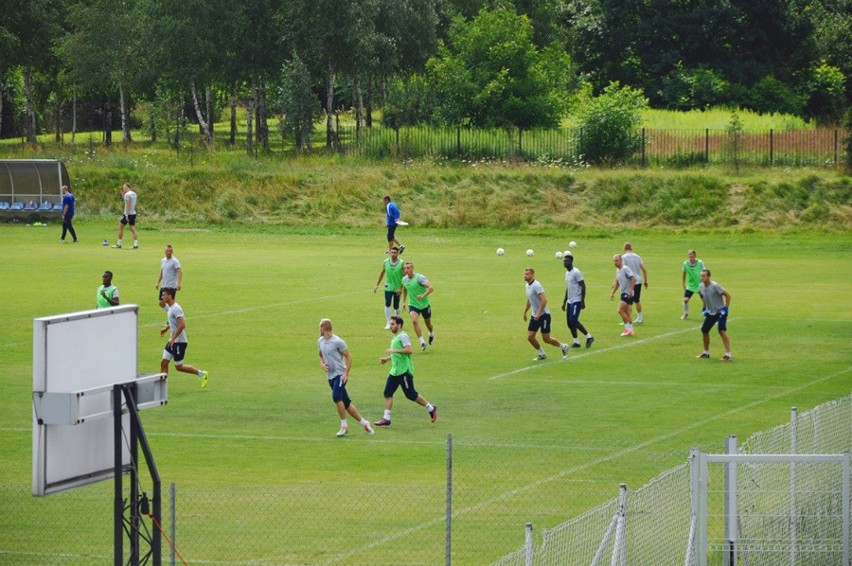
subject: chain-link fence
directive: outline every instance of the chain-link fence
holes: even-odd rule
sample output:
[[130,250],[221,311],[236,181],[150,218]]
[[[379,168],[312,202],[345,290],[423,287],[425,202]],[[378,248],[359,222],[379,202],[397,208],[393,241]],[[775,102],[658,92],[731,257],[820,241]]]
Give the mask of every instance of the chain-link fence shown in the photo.
[[[690,468],[682,451],[654,452],[633,446],[572,439],[560,444],[526,442],[513,445],[449,437],[445,459],[437,454],[417,480],[391,484],[381,477],[370,483],[334,478],[303,485],[177,485],[163,488],[163,563],[216,564],[483,564],[582,564],[609,563],[618,544],[628,564],[684,564],[691,536]],[[29,485],[0,485],[0,516],[4,517],[0,540],[0,564],[107,564],[113,561],[113,482],[103,482],[54,496],[34,499]],[[794,441],[800,453],[839,452],[852,450],[852,396],[820,406],[795,418],[790,424],[750,437],[741,452],[789,452]],[[647,486],[612,498],[628,474],[632,484]],[[759,480],[769,490],[775,480],[765,474]],[[801,498],[801,517],[809,514]],[[145,530],[154,528],[149,520],[142,520]],[[788,483],[774,488],[788,490]]]
[[[707,530],[709,563],[713,564],[820,565],[834,564],[847,566],[841,558],[851,542],[843,536],[844,514],[848,525],[851,502],[848,481],[844,484],[843,465],[838,462],[763,462],[737,465],[738,476],[729,485],[723,477],[732,468],[718,466],[703,476],[698,475],[691,461],[666,471],[638,490],[628,492],[623,486],[620,496],[571,520],[527,537],[524,545],[494,563],[501,566],[568,564],[697,564],[696,546],[695,493],[698,488],[708,490],[709,524],[703,525]],[[801,415],[794,409],[789,423],[751,436],[736,452],[749,455],[768,454],[840,454],[852,452],[852,396],[821,405]],[[727,513],[724,503],[735,493],[739,500],[735,510]],[[734,534],[724,532],[732,520],[736,521]],[[728,562],[735,548],[738,561]]]

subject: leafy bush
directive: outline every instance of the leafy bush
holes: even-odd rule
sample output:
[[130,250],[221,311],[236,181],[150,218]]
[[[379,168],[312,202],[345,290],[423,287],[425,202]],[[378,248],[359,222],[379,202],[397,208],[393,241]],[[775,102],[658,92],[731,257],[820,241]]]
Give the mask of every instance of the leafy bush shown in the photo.
[[765,113],[776,112],[802,115],[805,103],[804,97],[773,76],[765,76],[754,85],[750,90],[748,98],[748,106],[756,111]]
[[813,69],[808,85],[810,96],[805,109],[807,115],[816,119],[817,123],[821,125],[837,125],[842,120],[844,107],[846,99],[846,78],[841,70],[836,67],[829,65],[823,61]]
[[649,105],[641,90],[623,86],[616,82],[608,85],[598,97],[588,96],[589,90],[581,99],[579,107],[579,125],[581,129],[581,153],[585,161],[591,163],[621,163],[626,161],[641,148],[641,136],[638,132],[642,122],[642,111]]
[[715,105],[721,105],[729,103],[729,96],[730,84],[715,71],[708,69],[684,69],[683,65],[679,63],[674,70],[662,79],[663,88],[660,94],[666,107],[675,110],[682,110],[703,109]]

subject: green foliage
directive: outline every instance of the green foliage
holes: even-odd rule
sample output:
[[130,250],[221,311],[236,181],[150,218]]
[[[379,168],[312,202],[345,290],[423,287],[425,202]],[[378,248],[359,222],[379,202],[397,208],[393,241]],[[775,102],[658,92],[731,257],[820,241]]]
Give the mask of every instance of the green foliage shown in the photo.
[[799,115],[803,112],[806,98],[787,85],[773,76],[765,76],[758,81],[749,91],[748,99],[745,105],[760,113],[775,112]]
[[647,106],[647,102],[640,90],[611,83],[598,97],[591,97],[589,89],[579,105],[578,112],[578,124],[582,131],[581,150],[583,159],[591,163],[604,164],[617,164],[625,161],[641,147],[641,136],[637,133],[642,119],[642,112]]
[[565,94],[570,81],[571,65],[565,53],[555,46],[541,50],[537,49],[533,41],[533,30],[528,17],[519,16],[509,9],[499,8],[492,10],[482,9],[472,21],[455,18],[448,32],[448,40],[439,45],[438,54],[427,62],[428,75],[437,99],[436,115],[440,121],[453,125],[466,124],[482,127],[515,128],[551,127],[557,125],[565,109]]
[[283,136],[294,135],[296,149],[302,151],[311,149],[311,134],[314,123],[323,115],[323,110],[313,91],[313,81],[309,70],[300,57],[294,52],[293,57],[283,65],[278,84],[273,90],[271,98],[272,107],[279,115],[279,130]]
[[727,141],[725,142],[726,148],[729,158],[733,164],[737,173],[739,172],[740,162],[740,156],[742,149],[742,135],[744,130],[741,119],[737,113],[733,112],[731,115],[731,119],[726,129],[727,137]]
[[397,77],[388,82],[387,91],[387,99],[383,109],[382,120],[383,125],[396,130],[404,126],[412,126],[428,122],[433,112],[432,107],[432,94],[426,80],[422,75],[415,74],[407,78]]
[[704,68],[684,68],[683,63],[678,63],[673,71],[663,78],[659,97],[662,103],[668,108],[678,110],[702,109],[729,103],[730,85],[721,75],[718,71]]
[[808,84],[808,91],[810,95],[805,110],[808,116],[815,118],[819,125],[838,125],[842,119],[846,98],[846,78],[841,70],[823,61],[813,69],[811,79]]

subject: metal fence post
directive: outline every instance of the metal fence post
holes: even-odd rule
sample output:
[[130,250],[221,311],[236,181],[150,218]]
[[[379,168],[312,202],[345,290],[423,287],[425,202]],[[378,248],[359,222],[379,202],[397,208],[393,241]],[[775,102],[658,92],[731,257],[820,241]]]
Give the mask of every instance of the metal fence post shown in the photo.
[[[723,563],[728,566],[734,566],[738,565],[737,556],[738,529],[737,514],[737,463],[728,461],[725,465],[724,495],[725,505],[725,528],[727,544]],[[725,454],[738,454],[737,435],[731,435],[726,439]]]
[[528,522],[525,527],[525,566],[533,566],[533,524]]
[[453,439],[452,434],[447,434],[446,461],[447,473],[446,496],[446,515],[445,538],[445,560],[446,566],[451,566],[452,511],[452,490],[453,486],[452,481],[453,460],[452,456]]
[[[795,566],[797,557],[796,547],[797,543],[797,502],[796,495],[797,491],[796,462],[790,462],[790,495],[791,499],[790,516],[790,529],[791,545],[790,566]],[[791,454],[798,454],[797,421],[797,407],[791,407],[790,433],[791,437],[790,440],[791,444],[790,451]]]
[[169,504],[170,508],[170,535],[171,539],[170,550],[170,565],[175,566],[176,562],[175,550],[176,546],[176,489],[175,484],[173,481],[170,485],[170,500]]

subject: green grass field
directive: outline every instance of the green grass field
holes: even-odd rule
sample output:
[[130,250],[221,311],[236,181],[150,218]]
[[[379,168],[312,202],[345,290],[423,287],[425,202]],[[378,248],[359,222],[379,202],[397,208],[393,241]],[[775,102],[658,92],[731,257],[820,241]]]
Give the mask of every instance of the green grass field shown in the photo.
[[[139,373],[157,372],[164,341],[157,333],[165,314],[157,308],[155,284],[164,245],[171,243],[186,272],[178,299],[187,314],[190,363],[212,371],[210,387],[201,391],[197,379],[171,371],[168,406],[141,414],[164,482],[178,490],[178,548],[189,563],[318,564],[434,564],[443,562],[447,435],[453,435],[453,563],[486,565],[521,545],[527,521],[550,528],[616,495],[620,481],[635,489],[666,469],[685,460],[690,446],[720,452],[726,435],[748,436],[787,421],[791,405],[802,411],[850,393],[852,386],[852,285],[846,271],[852,263],[852,235],[576,232],[543,236],[515,232],[400,229],[405,256],[432,281],[436,342],[427,352],[414,354],[418,390],[439,407],[438,422],[431,424],[425,411],[397,394],[392,426],[369,437],[350,422],[349,438],[335,438],[338,422],[316,353],[319,319],[329,316],[355,359],[348,391],[368,419],[380,419],[386,367],[377,362],[389,344],[380,295],[372,292],[384,255],[384,229],[323,232],[316,228],[211,229],[141,222],[140,250],[103,248],[99,243],[116,238],[112,220],[79,221],[80,245],[59,245],[59,228],[0,224],[0,253],[4,259],[0,289],[0,563],[90,564],[111,562],[111,483],[39,499],[30,496],[31,468],[32,318],[92,308],[103,269],[113,270],[123,303],[140,304]],[[589,288],[582,320],[597,339],[592,349],[576,349],[566,362],[550,347],[551,360],[538,364],[525,337],[523,267],[535,266],[554,310],[554,335],[565,342],[569,335],[560,309],[564,270],[553,254],[576,239],[575,257]],[[729,329],[735,362],[722,364],[719,335],[711,334],[711,360],[700,360],[699,305],[693,300],[691,320],[682,322],[680,265],[692,247],[732,295]],[[609,291],[613,276],[612,256],[629,239],[649,268],[649,287],[643,293],[645,320],[633,338],[623,339]]]

